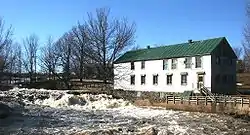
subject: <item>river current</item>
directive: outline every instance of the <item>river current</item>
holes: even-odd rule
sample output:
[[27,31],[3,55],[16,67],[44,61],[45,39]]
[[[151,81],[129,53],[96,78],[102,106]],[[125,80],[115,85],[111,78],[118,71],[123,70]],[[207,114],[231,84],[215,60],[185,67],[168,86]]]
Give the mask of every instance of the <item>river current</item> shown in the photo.
[[204,113],[167,110],[160,108],[142,108],[134,106],[129,102],[122,99],[114,99],[112,96],[103,94],[96,95],[86,94],[75,95],[69,94],[67,90],[56,90],[34,89],[23,89],[15,88],[9,91],[0,91],[0,102],[10,106],[13,110],[9,117],[0,120],[0,134],[52,134],[89,134],[93,135],[98,134],[116,135],[129,134],[133,135],[140,134],[146,134],[153,131],[154,134],[163,135],[234,135],[250,135],[250,121],[240,119],[236,119],[230,116]]

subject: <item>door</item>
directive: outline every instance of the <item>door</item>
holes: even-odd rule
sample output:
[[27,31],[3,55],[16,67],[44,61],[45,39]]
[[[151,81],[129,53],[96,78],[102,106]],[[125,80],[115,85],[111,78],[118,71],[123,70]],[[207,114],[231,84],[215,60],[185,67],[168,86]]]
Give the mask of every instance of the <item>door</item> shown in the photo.
[[198,80],[197,84],[197,88],[200,89],[204,84],[204,75],[198,74],[198,79],[196,80]]

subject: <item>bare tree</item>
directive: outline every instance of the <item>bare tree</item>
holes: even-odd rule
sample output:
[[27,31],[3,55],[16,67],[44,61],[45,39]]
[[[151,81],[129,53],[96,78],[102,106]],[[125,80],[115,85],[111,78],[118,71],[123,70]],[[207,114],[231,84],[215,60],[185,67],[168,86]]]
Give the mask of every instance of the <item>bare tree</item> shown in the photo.
[[47,40],[46,46],[41,49],[42,51],[42,53],[40,59],[40,66],[42,69],[43,70],[49,75],[49,79],[51,79],[55,80],[54,72],[55,74],[56,72],[58,57],[58,55],[56,55],[55,44],[52,38],[53,37],[49,37]]
[[112,80],[113,76],[113,64],[114,60],[121,55],[124,51],[126,49],[130,47],[134,44],[135,27],[134,23],[130,24],[126,19],[118,19],[114,18],[114,19],[109,17],[109,9],[103,8],[101,8],[96,10],[96,16],[90,13],[88,14],[88,18],[87,22],[88,26],[88,33],[90,38],[91,44],[87,49],[87,56],[91,58],[93,60],[100,65],[100,73],[101,77],[104,82],[107,82],[107,80]]
[[244,65],[245,71],[248,72],[250,71],[250,2],[247,2],[246,9],[246,13],[247,19],[246,24],[243,31],[243,35],[244,39],[243,38],[242,44],[244,51],[243,61]]
[[20,55],[21,51],[20,46],[18,43],[14,43],[16,44],[12,44],[8,49],[8,53],[9,52],[7,61],[8,65],[6,68],[6,72],[8,73],[10,84],[11,82],[13,77],[17,76],[18,73],[20,75],[21,70],[20,72],[20,69],[21,67],[20,66],[21,62],[20,64],[21,58],[20,60],[21,56]]
[[2,76],[1,74],[6,71],[7,68],[9,64],[8,60],[11,46],[12,42],[12,36],[13,34],[12,29],[11,27],[7,28],[5,28],[5,24],[3,19],[1,17],[0,20],[0,80]]
[[59,76],[57,73],[53,73],[61,80],[62,80],[69,90],[70,88],[71,90],[71,84],[70,80],[72,64],[72,47],[73,37],[71,33],[65,33],[56,43],[56,54],[59,60],[58,65],[62,70],[62,75]]
[[16,57],[14,61],[14,72],[16,77],[18,77],[19,81],[17,82],[21,82],[22,70],[23,65],[22,64],[22,50],[20,44],[16,43],[14,47],[14,53]]
[[240,59],[240,58],[242,55],[242,48],[240,47],[234,47],[233,49],[238,59]]
[[22,64],[22,52],[21,47],[18,43],[17,48],[18,48],[17,53],[17,60],[16,64],[17,72],[20,76],[21,75],[23,67],[22,69],[23,62]]
[[88,64],[88,58],[86,56],[86,49],[89,45],[89,39],[88,35],[87,28],[86,24],[82,24],[78,23],[78,25],[72,29],[71,34],[72,32],[73,40],[72,45],[73,45],[72,49],[74,50],[72,51],[73,57],[74,65],[76,73],[76,74],[80,79],[81,83],[84,77],[84,66]]
[[23,60],[23,64],[25,69],[29,74],[30,81],[31,83],[34,82],[34,81],[36,77],[37,58],[37,53],[39,44],[38,42],[38,38],[35,34],[31,35],[25,39],[24,39],[23,43],[24,47],[24,52],[25,50],[24,55],[25,53]]

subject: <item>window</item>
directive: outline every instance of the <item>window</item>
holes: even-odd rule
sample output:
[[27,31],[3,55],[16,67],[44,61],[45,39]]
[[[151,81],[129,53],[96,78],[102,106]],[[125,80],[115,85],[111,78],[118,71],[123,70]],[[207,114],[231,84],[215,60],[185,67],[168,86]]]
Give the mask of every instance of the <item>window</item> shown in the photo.
[[135,68],[134,62],[131,62],[131,70],[134,70]]
[[230,76],[231,83],[235,82],[234,81],[234,77],[235,76],[231,75]]
[[135,75],[131,75],[130,81],[131,83],[131,85],[135,85]]
[[226,75],[226,82],[228,83],[232,83],[233,81],[233,75]]
[[220,65],[220,57],[216,57],[216,64]]
[[172,75],[167,75],[167,85],[171,85],[172,83]]
[[222,59],[222,63],[221,61],[222,65],[229,65],[229,59],[227,58]]
[[168,59],[164,59],[166,60],[163,60],[163,70],[167,70],[168,68]]
[[216,64],[226,66],[231,66],[233,64],[233,60],[231,58],[225,57],[217,57],[216,60]]
[[158,75],[153,75],[153,85],[157,85],[158,83]]
[[230,84],[231,83],[233,82],[233,75],[229,75],[227,76],[227,80]]
[[196,56],[195,59],[195,68],[201,68],[201,62],[202,64],[201,57],[200,56]]
[[191,68],[192,58],[193,57],[189,57],[185,58],[184,64],[185,62],[185,68]]
[[146,78],[146,75],[141,75],[141,85],[145,84],[146,79],[145,81]]
[[178,68],[177,67],[177,59],[172,59],[172,64],[171,68],[174,69]]
[[187,85],[187,74],[183,75],[185,74],[181,75],[181,85]]
[[145,69],[145,61],[142,61],[141,64],[141,69]]
[[223,83],[227,83],[227,75],[223,75],[223,79],[222,77]]
[[220,75],[216,75],[215,80],[217,83],[220,83]]
[[224,58],[225,59],[221,59],[221,64],[224,65],[228,65],[229,61],[228,63],[228,59]]
[[232,59],[228,58],[228,65],[232,65]]

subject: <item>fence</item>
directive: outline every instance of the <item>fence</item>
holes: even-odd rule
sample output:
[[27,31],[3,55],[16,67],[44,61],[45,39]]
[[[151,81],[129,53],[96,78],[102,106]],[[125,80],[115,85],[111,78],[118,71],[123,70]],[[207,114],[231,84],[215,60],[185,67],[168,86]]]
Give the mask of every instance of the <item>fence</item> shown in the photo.
[[198,105],[203,103],[203,104],[207,105],[209,103],[224,103],[226,105],[228,103],[233,103],[235,105],[239,104],[243,107],[244,104],[248,104],[250,108],[250,97],[238,97],[222,96],[214,96],[214,100],[213,101],[210,97],[204,96],[192,96],[187,99],[182,98],[184,97],[178,96],[166,96],[166,103],[173,102],[171,103],[176,104],[178,101],[180,104],[184,104],[182,103],[187,102],[189,104],[194,103]]

